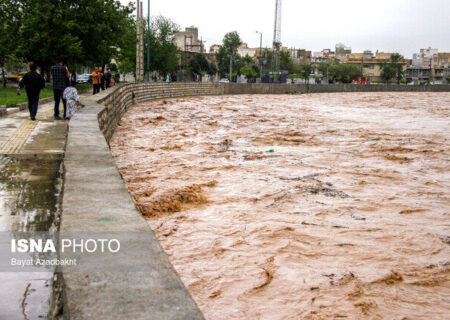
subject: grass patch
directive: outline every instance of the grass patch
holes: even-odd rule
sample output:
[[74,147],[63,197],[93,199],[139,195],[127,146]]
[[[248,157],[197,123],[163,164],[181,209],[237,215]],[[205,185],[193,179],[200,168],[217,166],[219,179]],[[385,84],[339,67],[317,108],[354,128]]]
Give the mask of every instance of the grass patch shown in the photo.
[[[9,88],[0,88],[0,105],[5,105],[8,107],[13,107],[18,104],[23,103],[28,101],[25,89],[21,89],[21,96],[17,95],[17,87],[13,87]],[[40,92],[40,99],[54,96],[53,95],[53,91],[52,86],[48,85]],[[86,90],[92,88],[92,84],[77,84],[77,91]]]
[[[15,88],[0,88],[0,105],[5,105],[11,107],[12,107],[20,103],[27,102],[27,97],[26,92],[23,88],[21,91],[21,95],[17,95],[17,87],[13,87]],[[45,88],[40,92],[40,99],[53,96],[52,86],[50,86]]]

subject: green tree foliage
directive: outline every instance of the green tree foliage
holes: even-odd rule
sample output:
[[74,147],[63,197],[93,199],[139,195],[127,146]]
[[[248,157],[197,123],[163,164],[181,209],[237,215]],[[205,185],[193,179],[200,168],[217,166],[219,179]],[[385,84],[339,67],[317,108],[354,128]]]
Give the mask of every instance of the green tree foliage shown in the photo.
[[[12,35],[18,41],[13,46],[17,49],[12,53],[20,58],[35,62],[40,68],[48,73],[50,66],[54,63],[56,58],[60,57],[68,63],[72,70],[78,65],[106,64],[110,62],[112,58],[118,56],[118,49],[122,47],[126,39],[125,35],[133,23],[133,5],[123,6],[118,0],[2,0],[0,5],[14,8],[15,12],[8,12],[4,21],[19,21],[14,32],[2,32],[1,41],[5,39],[4,35]],[[15,15],[20,15],[20,19],[15,20]]]
[[351,83],[352,80],[361,77],[361,68],[359,64],[341,63],[337,64],[333,64],[328,67],[329,76],[335,81],[339,81],[345,83]]
[[203,54],[198,53],[196,54],[195,54],[193,59],[190,60],[189,65],[189,69],[191,73],[195,76],[199,76],[201,82],[201,80],[203,75],[207,74],[210,68],[210,66],[207,60]]
[[240,74],[244,75],[249,81],[250,82],[254,82],[257,76],[258,76],[258,72],[256,71],[254,67],[248,66],[244,66],[240,68]]
[[304,79],[307,84],[309,84],[309,79],[313,69],[312,66],[313,65],[307,64],[301,66],[300,74],[302,79]]
[[121,73],[135,73],[136,69],[136,50],[137,38],[136,23],[134,19],[129,22],[129,27],[125,29],[121,41],[121,45],[119,49],[117,54],[118,70]]
[[237,31],[233,31],[235,32],[230,32],[225,35],[223,39],[223,44],[219,48],[219,52],[215,54],[218,62],[219,71],[222,73],[228,72],[226,71],[229,70],[229,74],[230,80],[233,73],[233,64],[238,57],[237,49],[242,43],[241,39]]
[[280,54],[280,70],[286,70],[290,72],[292,72],[294,68],[292,58],[290,53],[285,51],[281,51]]
[[9,69],[15,66],[19,60],[16,56],[16,51],[18,43],[18,39],[17,35],[19,34],[21,16],[20,1],[16,0],[1,0],[0,3],[0,71],[4,88],[6,85],[6,69]]
[[212,76],[217,74],[218,70],[216,64],[214,62],[210,62],[212,63],[209,63],[208,68],[208,74]]
[[387,83],[391,81],[396,75],[396,71],[394,67],[389,63],[385,63],[380,66],[381,68],[381,78]]
[[[279,52],[280,62],[280,70],[285,70],[291,73],[294,72],[298,71],[298,67],[297,69],[292,60],[292,58],[289,52],[281,51]],[[266,70],[270,70],[272,65],[273,50],[266,50],[265,55],[265,62]]]
[[179,30],[179,26],[166,17],[158,16],[152,19],[150,30],[150,70],[158,72],[160,76],[163,76],[169,72],[174,72],[178,69],[179,61],[179,51],[176,45],[173,41],[174,35]]
[[401,63],[404,59],[404,58],[401,54],[397,53],[393,53],[391,56],[391,64],[392,68],[395,72],[395,77],[397,81],[397,84],[400,84],[400,82],[404,77],[404,71],[402,63]]
[[397,53],[393,53],[391,56],[390,61],[389,63],[384,63],[380,64],[381,72],[381,76],[383,80],[387,83],[391,81],[391,80],[395,78],[397,80],[397,84],[400,84],[400,82],[404,77],[404,73],[402,61],[404,60],[404,58],[401,54]]

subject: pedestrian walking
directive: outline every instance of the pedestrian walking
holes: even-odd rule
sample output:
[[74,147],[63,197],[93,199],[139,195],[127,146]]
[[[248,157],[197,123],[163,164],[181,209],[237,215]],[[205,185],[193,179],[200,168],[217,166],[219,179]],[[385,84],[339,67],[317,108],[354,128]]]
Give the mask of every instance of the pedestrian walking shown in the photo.
[[106,89],[110,88],[111,84],[111,79],[112,77],[111,70],[112,69],[108,68],[106,73],[105,73]]
[[105,90],[105,77],[102,67],[99,67],[99,71],[101,75],[101,83],[100,81],[101,86],[100,86],[102,91]]
[[55,103],[54,108],[54,120],[61,120],[61,117],[59,115],[59,110],[60,100],[63,99],[64,117],[66,113],[66,103],[62,97],[64,89],[67,87],[67,82],[70,77],[70,74],[67,67],[63,65],[62,59],[58,58],[55,65],[51,67],[52,82],[53,86],[54,100]]
[[67,124],[71,121],[70,120],[76,111],[76,109],[77,105],[81,104],[79,98],[78,93],[76,87],[76,81],[71,81],[71,85],[64,90],[63,96],[67,103],[67,110],[65,119]]
[[166,76],[166,82],[169,83],[170,83],[171,78],[170,71]]
[[95,67],[94,71],[92,74],[93,92],[94,96],[97,93],[99,93],[101,84],[101,74],[98,69],[98,67]]
[[45,79],[37,72],[37,68],[36,64],[32,63],[29,65],[30,71],[23,76],[19,83],[19,87],[17,91],[17,95],[21,93],[21,88],[25,88],[27,95],[28,103],[28,107],[30,114],[30,118],[34,121],[36,120],[36,116],[38,109],[39,98],[40,92],[45,86]]

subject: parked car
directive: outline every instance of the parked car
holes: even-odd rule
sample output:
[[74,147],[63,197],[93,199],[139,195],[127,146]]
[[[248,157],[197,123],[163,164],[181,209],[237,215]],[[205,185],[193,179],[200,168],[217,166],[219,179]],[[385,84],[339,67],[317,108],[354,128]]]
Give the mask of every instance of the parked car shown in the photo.
[[7,80],[17,82],[19,82],[22,77],[28,72],[19,72],[21,73],[9,75],[7,78]]
[[218,82],[223,83],[229,83],[229,80],[225,78],[223,78]]
[[80,74],[82,75],[78,75],[77,78],[76,82],[80,84],[87,83],[92,83],[92,75],[90,74]]

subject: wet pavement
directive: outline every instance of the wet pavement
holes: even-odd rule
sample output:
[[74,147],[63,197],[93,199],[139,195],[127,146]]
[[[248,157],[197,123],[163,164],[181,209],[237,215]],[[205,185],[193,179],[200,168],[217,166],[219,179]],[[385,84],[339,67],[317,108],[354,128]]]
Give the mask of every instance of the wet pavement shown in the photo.
[[278,95],[248,95],[167,99],[136,105],[125,114],[111,142],[111,151],[132,195],[186,286],[207,319],[445,319],[450,308],[450,227],[448,218],[450,205],[449,147],[450,93],[343,93],[339,94]]
[[[63,157],[66,137],[66,126],[64,121],[53,121],[53,102],[39,106],[38,121],[30,121],[28,110],[0,118],[0,232],[8,232],[15,233],[35,231],[48,231],[53,229],[55,216],[59,204],[60,190],[60,165]],[[46,272],[0,272],[0,319],[46,319],[49,308],[49,299],[52,273]]]

